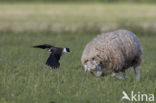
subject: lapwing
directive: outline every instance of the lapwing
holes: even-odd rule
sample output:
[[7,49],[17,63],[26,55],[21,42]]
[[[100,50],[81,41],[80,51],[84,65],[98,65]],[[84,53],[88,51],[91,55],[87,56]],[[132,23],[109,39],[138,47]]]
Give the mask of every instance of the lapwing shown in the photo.
[[60,59],[60,58],[64,52],[66,53],[70,52],[70,49],[69,48],[65,48],[55,47],[51,45],[47,44],[42,44],[44,45],[37,45],[32,47],[36,48],[47,49],[50,53],[51,51],[51,53],[46,62],[46,65],[50,66],[51,68],[55,68],[54,69],[59,67],[60,65],[59,61]]

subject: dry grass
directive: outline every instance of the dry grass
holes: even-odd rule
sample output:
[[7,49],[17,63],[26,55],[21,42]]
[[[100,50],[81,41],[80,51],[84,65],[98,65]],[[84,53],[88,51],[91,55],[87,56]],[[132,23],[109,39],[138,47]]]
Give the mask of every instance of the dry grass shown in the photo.
[[104,29],[115,27],[119,24],[117,23],[124,22],[134,24],[138,23],[141,25],[151,25],[156,24],[155,20],[156,16],[155,9],[156,11],[156,6],[151,4],[101,4],[97,3],[91,4],[60,4],[56,3],[44,4],[39,3],[29,4],[30,3],[25,4],[19,3],[12,4],[8,4],[2,3],[4,4],[0,4],[0,30],[8,30],[22,31],[33,30],[37,31],[42,30],[46,30],[48,29],[53,31],[64,30],[78,30],[80,27],[85,26],[97,26]]

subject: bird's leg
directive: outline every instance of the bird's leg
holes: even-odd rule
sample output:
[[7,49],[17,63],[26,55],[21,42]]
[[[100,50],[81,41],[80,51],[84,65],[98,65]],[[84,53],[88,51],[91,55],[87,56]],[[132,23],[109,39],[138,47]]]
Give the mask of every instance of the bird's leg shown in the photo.
[[138,66],[136,66],[135,68],[134,66],[134,71],[136,75],[136,78],[139,82],[140,78],[140,72],[138,68]]
[[119,78],[117,79],[124,80],[126,78],[126,74],[124,70],[122,73],[123,73],[123,76],[121,76],[115,75],[117,74],[113,72],[111,76],[114,77]]

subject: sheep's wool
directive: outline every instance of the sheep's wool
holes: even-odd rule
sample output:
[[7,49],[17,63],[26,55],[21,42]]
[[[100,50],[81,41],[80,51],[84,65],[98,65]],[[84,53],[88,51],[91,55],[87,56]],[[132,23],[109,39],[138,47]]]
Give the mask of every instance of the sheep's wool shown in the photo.
[[123,71],[128,68],[132,66],[139,66],[143,58],[142,53],[142,47],[139,40],[134,33],[131,32],[127,30],[119,30],[111,32],[103,33],[94,38],[94,39],[87,44],[83,51],[81,61],[83,65],[85,65],[87,61],[94,60],[95,60],[99,62],[101,66],[103,71],[106,70],[111,70],[115,72],[118,72]]

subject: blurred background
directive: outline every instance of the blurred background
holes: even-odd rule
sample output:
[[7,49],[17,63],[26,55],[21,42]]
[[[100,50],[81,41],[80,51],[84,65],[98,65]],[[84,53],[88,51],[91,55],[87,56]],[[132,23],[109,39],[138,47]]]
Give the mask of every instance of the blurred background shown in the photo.
[[121,26],[129,26],[133,27],[135,26],[143,28],[152,28],[156,26],[155,21],[156,13],[155,1],[153,0],[74,0],[76,1],[70,0],[0,0],[1,1],[0,6],[0,30],[3,31],[11,30],[16,31],[25,31],[30,30],[34,31],[45,30],[55,31],[66,30],[79,31],[82,29],[95,29],[100,31],[104,31],[109,29],[113,29],[117,28]]
[[[156,0],[0,0],[0,79],[0,103],[105,103],[112,103],[121,102],[122,92],[124,89],[129,94],[132,90],[139,91],[142,93],[153,93],[155,96],[156,86],[156,65],[155,61],[156,61],[155,55],[156,51]],[[86,44],[97,35],[103,32],[112,31],[118,29],[126,29],[135,33],[138,37],[143,45],[144,57],[144,61],[140,67],[141,73],[141,82],[136,82],[134,76],[133,69],[128,70],[126,81],[119,81],[109,76],[102,78],[96,78],[93,76],[85,74],[82,65],[80,61],[82,52]],[[58,70],[54,70],[44,65],[49,53],[41,50],[33,49],[31,46],[41,44],[47,44],[45,43],[60,47],[69,47],[72,52],[68,55],[64,55],[61,59],[61,66]]]

